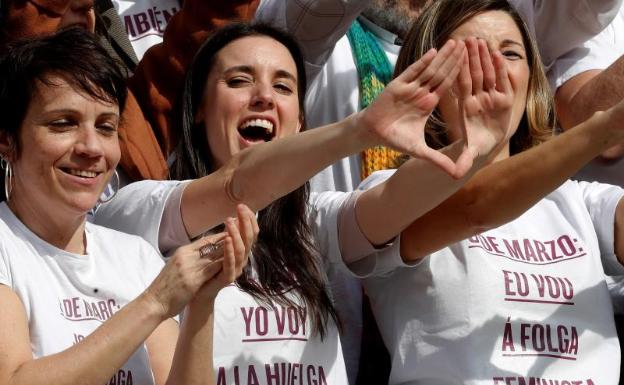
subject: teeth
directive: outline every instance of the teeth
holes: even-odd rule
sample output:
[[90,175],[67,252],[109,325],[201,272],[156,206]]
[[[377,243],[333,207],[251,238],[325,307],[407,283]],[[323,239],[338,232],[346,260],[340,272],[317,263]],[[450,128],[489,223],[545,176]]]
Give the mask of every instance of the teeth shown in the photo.
[[82,170],[69,169],[67,170],[69,174],[81,177],[91,178],[95,178],[97,176],[97,172]]
[[268,120],[264,119],[252,119],[243,123],[240,127],[240,129],[244,129],[251,126],[255,126],[265,128],[266,132],[272,134],[273,132],[273,123]]

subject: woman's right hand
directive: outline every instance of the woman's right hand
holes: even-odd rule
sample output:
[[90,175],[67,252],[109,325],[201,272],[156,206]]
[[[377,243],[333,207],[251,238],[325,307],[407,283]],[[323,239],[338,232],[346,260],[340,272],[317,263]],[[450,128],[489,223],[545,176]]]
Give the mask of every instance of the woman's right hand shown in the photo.
[[[202,296],[216,296],[218,290],[235,279],[240,273],[247,261],[249,253],[258,233],[258,226],[253,212],[244,205],[238,205],[238,219],[229,218],[225,221],[226,231],[222,233],[205,236],[187,245],[178,248],[157,277],[144,293],[150,300],[155,302],[162,310],[161,316],[163,320],[179,314],[186,305],[200,292]],[[218,251],[203,256],[201,250],[206,245],[218,243],[222,241],[222,246]]]
[[485,155],[494,152],[509,140],[515,129],[511,124],[512,110],[514,99],[514,93],[507,69],[505,60],[499,51],[490,52],[485,40],[470,37],[465,40],[467,51],[464,64],[459,74],[454,91],[458,92],[458,103],[461,116],[460,121],[465,141],[466,148],[473,154],[472,159],[480,155]]
[[417,158],[427,159],[441,168],[450,175],[457,176],[456,164],[453,160],[441,152],[430,148],[425,141],[425,125],[431,114],[443,95],[447,92],[454,82],[462,66],[466,47],[462,41],[448,40],[439,51],[432,49],[408,67],[404,71],[388,84],[384,90],[371,105],[357,115],[357,124],[366,128],[375,137],[375,141],[389,147]]

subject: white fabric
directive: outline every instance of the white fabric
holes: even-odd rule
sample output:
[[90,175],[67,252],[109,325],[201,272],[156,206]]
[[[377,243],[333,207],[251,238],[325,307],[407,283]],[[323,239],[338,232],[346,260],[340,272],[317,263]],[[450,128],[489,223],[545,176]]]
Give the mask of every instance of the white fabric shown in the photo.
[[[603,274],[621,274],[624,269],[616,260],[613,247],[615,207],[624,194],[620,187],[594,183],[568,181],[512,222],[447,247],[426,257],[416,267],[406,267],[399,261],[393,270],[382,270],[364,281],[385,342],[392,355],[391,384],[528,384],[533,383],[618,384],[620,353],[609,295]],[[367,187],[388,177],[374,174],[363,183]],[[397,258],[381,252],[375,258]]]
[[[262,0],[256,15],[256,20],[268,22],[293,34],[301,43],[305,58],[309,85],[305,100],[306,122],[309,129],[338,121],[359,110],[359,82],[357,70],[348,39],[344,34],[357,15],[368,5],[368,1],[323,0],[313,1],[296,1]],[[604,28],[614,16],[613,8],[623,0],[582,0],[578,1],[560,0],[511,0],[537,35],[543,56],[548,63]],[[361,327],[361,297],[359,285],[334,265],[330,265],[328,275],[337,299],[340,315],[345,326],[342,339],[350,379],[353,384],[358,368]],[[311,187],[313,191],[352,191],[360,184],[361,156],[357,154],[338,161],[312,178]],[[370,23],[364,25],[375,34],[393,66],[396,62],[400,47],[394,44],[396,36]],[[362,265],[363,272],[367,269],[363,260]]]
[[[347,384],[345,362],[335,324],[329,323],[329,335],[321,342],[318,337],[310,334],[310,325],[306,323],[304,336],[302,323],[297,324],[296,314],[309,314],[305,311],[295,313],[295,309],[287,310],[285,330],[283,324],[284,309],[278,306],[277,310],[261,305],[249,295],[239,290],[233,285],[221,292],[217,298],[215,321],[215,365],[217,372],[217,384],[236,383],[234,378],[246,379],[255,374],[259,384],[269,384],[277,364],[280,372],[280,381],[299,381],[302,377],[305,384],[310,379],[311,383]],[[155,246],[158,242],[160,233],[180,234],[184,232],[182,221],[178,218],[181,193],[188,182],[164,181],[142,181],[125,186],[111,202],[100,206],[95,215],[95,222],[142,236]],[[347,274],[347,270],[342,262],[343,257],[341,247],[355,257],[372,253],[375,249],[353,224],[354,214],[354,204],[357,194],[340,192],[311,193],[308,211],[308,220],[314,232],[316,245],[323,258],[323,263],[326,271]],[[330,281],[330,293],[334,299],[346,297],[352,295],[340,281]],[[343,216],[345,241],[339,246],[339,215]],[[319,366],[323,368],[325,382],[320,382]],[[178,246],[189,242],[183,238],[177,238]],[[343,305],[342,301],[335,304],[339,313]],[[299,333],[291,333],[286,330],[296,330],[299,324]],[[359,325],[351,320],[347,320],[352,325]],[[266,372],[266,365],[271,368],[271,372]],[[259,339],[262,341],[246,341],[250,339]],[[169,212],[167,220],[163,214]],[[353,305],[348,300],[345,305]]]
[[140,60],[144,54],[151,46],[162,42],[165,29],[170,19],[180,8],[180,0],[112,0],[115,7],[126,29],[128,36],[138,59]]
[[107,203],[99,205],[96,210],[92,221],[99,225],[119,230],[130,234],[139,235],[154,247],[166,255],[168,251],[175,249],[190,242],[182,221],[180,209],[180,202],[183,191],[190,181],[161,181],[145,180],[138,182],[132,183],[120,189],[115,197]]
[[[309,85],[305,100],[306,122],[308,127],[313,128],[333,123],[359,111],[359,80],[356,66],[348,39],[345,35],[337,42],[332,54],[316,77]],[[354,191],[360,182],[361,160],[360,154],[355,154],[328,167],[311,179],[311,187],[313,191]],[[398,57],[400,46],[394,44],[396,36],[377,27],[371,28],[372,23],[364,21],[364,25],[376,36],[381,47],[386,53],[393,68]],[[367,20],[363,18],[359,20]]]
[[[49,244],[38,237],[19,221],[3,202],[0,206],[0,283],[10,287],[17,295],[23,304],[26,312],[33,356],[37,358],[54,354],[69,348],[83,339],[124,306],[143,292],[161,270],[163,263],[158,253],[142,239],[87,223],[86,228],[87,256],[68,253]],[[110,381],[111,384],[153,384],[154,380],[145,346],[143,344],[130,358]]]
[[286,307],[279,305],[269,306],[261,305],[248,294],[231,285],[221,291],[218,295],[215,306],[214,347],[214,361],[217,378],[217,385],[232,384],[256,384],[260,385],[281,384],[347,384],[346,372],[336,325],[332,321],[327,324],[328,333],[322,342],[318,334],[313,334],[310,322],[310,314],[305,307]]
[[[305,104],[307,128],[312,128],[336,122],[359,110],[359,82],[356,65],[345,33],[354,19],[370,2],[359,0],[329,0],[284,2],[280,0],[262,0],[256,14],[256,20],[270,23],[291,32],[300,42],[304,53],[309,84]],[[548,67],[558,58],[604,29],[615,16],[622,0],[511,0],[536,37],[544,63]],[[312,191],[354,191],[360,182],[360,154],[344,159],[325,169],[311,180]],[[396,36],[361,18],[365,23],[365,28],[371,30],[386,53],[393,67],[401,47],[394,44]]]
[[[556,78],[556,87],[560,86],[570,79],[579,74],[591,70],[604,70],[624,54],[624,7],[622,7],[613,22],[601,33],[581,46],[557,60],[552,71]],[[575,179],[594,181],[624,186],[624,158],[615,162],[607,164],[596,161],[590,163],[578,172]]]
[[533,33],[537,41],[544,65],[548,69],[560,57],[602,31],[614,18],[617,13],[622,0],[510,0],[511,4],[517,9]]
[[589,70],[604,70],[624,54],[624,38],[622,35],[624,32],[624,7],[620,7],[618,14],[608,26],[603,31],[581,45],[564,55],[559,57],[552,69],[552,74],[555,79],[555,84],[557,88],[568,80],[576,75]]

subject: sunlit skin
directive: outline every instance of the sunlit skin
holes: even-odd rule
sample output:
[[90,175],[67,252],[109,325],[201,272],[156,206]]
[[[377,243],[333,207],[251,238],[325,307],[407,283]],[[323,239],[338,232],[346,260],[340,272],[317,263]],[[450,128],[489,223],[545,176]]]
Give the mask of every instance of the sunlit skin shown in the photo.
[[[56,234],[45,234],[50,228],[75,228],[83,225],[85,215],[96,203],[112,174],[120,158],[120,152],[117,134],[119,111],[117,105],[96,100],[75,90],[62,77],[50,76],[53,86],[37,82],[33,96],[21,126],[19,136],[19,149],[10,139],[2,138],[0,151],[10,159],[14,175],[9,203],[12,210],[26,225],[43,239],[48,239],[59,248],[66,245],[56,243]],[[68,240],[58,240],[62,243]]]
[[288,49],[277,41],[265,36],[252,36],[238,39],[228,44],[215,55],[215,62],[207,78],[202,105],[195,120],[204,124],[215,167],[220,167],[239,151],[264,141],[247,141],[239,132],[240,126],[251,119],[263,119],[271,122],[273,126],[274,139],[297,133],[301,127],[301,117],[298,98],[296,65]]
[[[526,52],[521,32],[513,20],[507,13],[500,11],[489,11],[475,16],[455,30],[450,37],[454,39],[463,40],[472,37],[485,40],[490,50],[499,50],[505,59],[514,97],[510,124],[513,132],[517,129],[526,108],[526,104],[530,73]],[[448,92],[440,101],[439,108],[443,118],[449,129],[449,140],[454,141],[461,137],[460,118],[458,111],[458,101],[453,92]],[[505,146],[495,158],[495,161],[509,157],[509,142]]]

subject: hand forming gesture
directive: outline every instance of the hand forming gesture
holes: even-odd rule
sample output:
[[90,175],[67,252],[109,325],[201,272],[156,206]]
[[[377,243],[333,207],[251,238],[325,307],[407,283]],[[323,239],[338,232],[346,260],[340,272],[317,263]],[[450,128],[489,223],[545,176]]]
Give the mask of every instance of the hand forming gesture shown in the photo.
[[[234,281],[241,273],[247,262],[249,254],[259,232],[258,226],[255,215],[247,206],[241,204],[237,208],[237,219],[230,218],[225,221],[226,228],[225,232],[200,238],[192,243],[178,248],[161,272],[147,290],[151,295],[163,308],[163,318],[167,318],[177,315],[191,301],[200,297],[207,300],[215,298],[219,290]],[[202,301],[193,301],[197,303]]]
[[463,63],[465,54],[465,44],[460,41],[448,40],[439,52],[434,49],[429,51],[392,81],[369,107],[361,112],[358,123],[363,124],[381,140],[382,144],[413,156],[430,160],[452,176],[460,177],[457,165],[463,162],[461,156],[457,163],[444,154],[429,147],[425,141],[425,125],[430,115],[442,97],[454,83]]
[[509,77],[505,60],[499,51],[490,52],[484,40],[468,37],[465,42],[467,50],[463,65],[454,88],[458,93],[458,107],[460,112],[459,123],[466,142],[466,149],[474,155],[466,159],[473,159],[480,155],[488,154],[500,145],[507,143],[514,130],[511,123],[514,92]]

